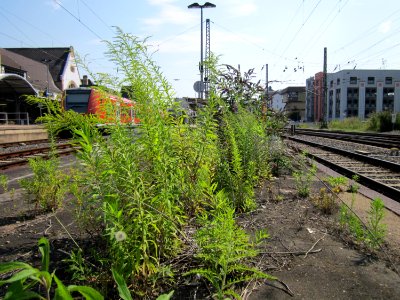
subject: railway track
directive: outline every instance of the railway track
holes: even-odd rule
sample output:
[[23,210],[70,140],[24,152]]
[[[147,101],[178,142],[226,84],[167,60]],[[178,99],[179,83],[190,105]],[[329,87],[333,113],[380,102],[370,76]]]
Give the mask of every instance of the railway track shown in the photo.
[[[30,158],[39,157],[47,158],[50,154],[53,148],[49,145],[45,145],[47,146],[34,147],[23,149],[18,149],[11,151],[0,153],[0,169],[6,169],[13,166],[22,165],[27,164]],[[55,150],[57,155],[61,156],[70,154],[76,152],[76,147],[75,147],[69,143],[60,143],[55,145]]]
[[400,203],[400,165],[399,163],[371,155],[367,152],[346,150],[341,147],[340,148],[318,142],[314,142],[297,136],[286,136],[291,141],[290,146],[301,149],[306,152],[308,156],[338,172],[350,178],[354,175],[358,175],[360,183],[367,186],[372,189],[377,191],[394,200]]
[[47,139],[40,139],[40,140],[22,141],[17,142],[1,143],[0,145],[0,149],[4,150],[4,149],[16,147],[23,146],[31,145],[44,144],[49,142],[49,140]]
[[396,148],[400,149],[400,135],[395,134],[379,133],[364,133],[354,132],[332,131],[321,130],[309,129],[300,129],[296,128],[295,131],[296,135],[306,135],[322,137],[340,140],[344,141],[348,141],[361,144],[376,146],[388,149],[392,148]]

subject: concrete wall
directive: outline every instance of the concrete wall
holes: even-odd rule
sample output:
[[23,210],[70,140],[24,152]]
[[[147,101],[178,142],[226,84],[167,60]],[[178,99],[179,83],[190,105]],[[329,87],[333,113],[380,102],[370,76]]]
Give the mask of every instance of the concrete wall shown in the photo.
[[0,125],[0,143],[5,143],[22,142],[36,140],[44,139],[48,139],[48,135],[47,131],[44,127],[39,125],[19,126],[4,125]]

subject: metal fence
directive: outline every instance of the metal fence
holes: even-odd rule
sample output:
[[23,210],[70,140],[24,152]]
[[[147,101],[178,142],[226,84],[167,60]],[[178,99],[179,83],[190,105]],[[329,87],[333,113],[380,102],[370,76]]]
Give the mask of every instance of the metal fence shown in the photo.
[[29,125],[29,113],[27,112],[16,112],[12,113],[4,112],[0,112],[0,124],[13,125]]

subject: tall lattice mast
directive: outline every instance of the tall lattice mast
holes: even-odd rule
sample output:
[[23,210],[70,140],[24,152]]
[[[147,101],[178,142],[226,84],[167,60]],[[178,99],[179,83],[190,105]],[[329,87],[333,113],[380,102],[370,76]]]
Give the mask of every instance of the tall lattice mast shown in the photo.
[[[205,61],[207,62],[209,59],[211,55],[210,46],[210,19],[206,19],[206,35],[205,54]],[[206,63],[205,68],[205,76],[204,80],[205,88],[205,98],[208,99],[209,95],[209,79],[210,71]]]

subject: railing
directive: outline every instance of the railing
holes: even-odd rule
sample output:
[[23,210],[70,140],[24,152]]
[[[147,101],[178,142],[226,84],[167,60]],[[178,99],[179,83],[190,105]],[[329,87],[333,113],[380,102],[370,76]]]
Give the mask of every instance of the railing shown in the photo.
[[29,125],[29,113],[27,112],[16,112],[14,113],[0,112],[0,124],[4,124],[9,125],[13,124],[20,125]]

